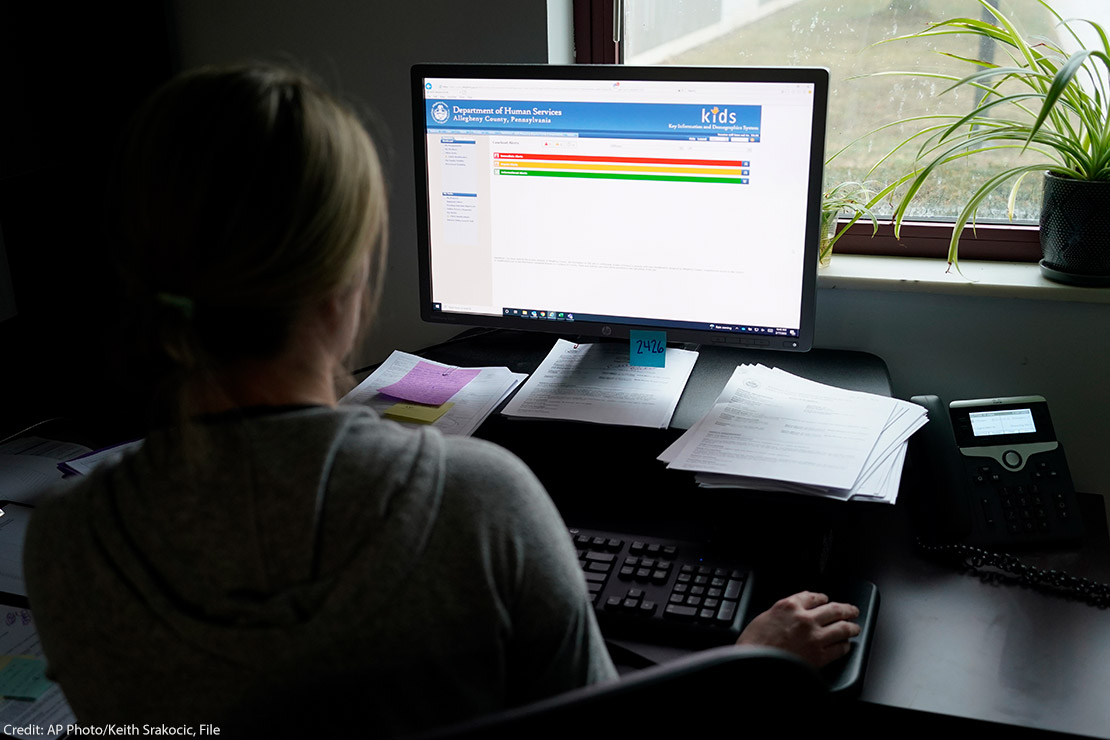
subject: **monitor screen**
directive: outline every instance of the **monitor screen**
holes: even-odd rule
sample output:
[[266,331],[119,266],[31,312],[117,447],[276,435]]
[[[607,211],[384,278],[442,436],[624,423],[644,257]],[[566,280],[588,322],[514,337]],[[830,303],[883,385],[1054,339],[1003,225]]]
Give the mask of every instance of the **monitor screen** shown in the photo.
[[632,329],[664,330],[669,341],[726,344],[805,352],[812,344],[828,75],[825,69],[431,64],[412,68],[422,318],[428,321],[555,332],[570,335],[626,337]]

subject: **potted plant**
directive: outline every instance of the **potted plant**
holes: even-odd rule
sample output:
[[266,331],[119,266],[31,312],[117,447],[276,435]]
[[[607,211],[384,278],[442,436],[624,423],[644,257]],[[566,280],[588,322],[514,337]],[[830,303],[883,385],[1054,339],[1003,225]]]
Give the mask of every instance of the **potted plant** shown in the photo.
[[[974,68],[967,76],[915,71],[877,73],[881,75],[906,75],[951,81],[944,93],[959,88],[974,88],[981,95],[969,113],[918,116],[885,126],[914,123],[920,128],[890,151],[880,163],[901,148],[915,144],[919,146],[913,170],[899,180],[907,185],[897,202],[893,217],[896,235],[911,202],[931,175],[965,159],[1003,150],[1019,151],[1034,161],[1003,165],[974,191],[957,215],[947,259],[958,268],[958,240],[986,197],[1000,185],[1013,179],[1008,201],[1011,218],[1019,188],[1029,175],[1040,175],[1045,185],[1041,209],[1042,274],[1055,281],[1087,285],[1110,285],[1110,42],[1101,26],[1089,20],[1067,22],[1044,0],[1038,2],[1055,18],[1062,33],[1080,48],[1069,55],[1057,43],[1046,38],[1026,38],[1010,19],[987,0],[977,0],[987,13],[984,20],[962,17],[940,21],[919,32],[893,38],[886,41],[969,35],[997,44],[1008,53],[1008,62],[1000,63],[950,54],[945,55]],[[1099,48],[1085,48],[1072,23],[1088,24],[1100,40]]]
[[[871,210],[883,195],[868,183],[856,181],[843,181],[823,191],[821,205],[821,223],[819,257],[819,266],[824,267],[830,263],[834,245],[852,225],[865,216],[872,222],[874,236],[878,229],[878,219]],[[850,220],[841,225],[839,219],[842,214]]]

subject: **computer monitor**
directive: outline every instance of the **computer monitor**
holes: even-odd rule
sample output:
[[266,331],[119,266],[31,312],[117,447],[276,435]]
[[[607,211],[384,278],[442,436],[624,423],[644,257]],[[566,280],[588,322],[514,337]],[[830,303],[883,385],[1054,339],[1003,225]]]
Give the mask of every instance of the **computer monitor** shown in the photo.
[[626,337],[634,329],[664,330],[668,340],[805,352],[812,346],[828,79],[827,70],[812,68],[760,68],[425,64],[412,68],[421,314],[425,321],[603,337]]

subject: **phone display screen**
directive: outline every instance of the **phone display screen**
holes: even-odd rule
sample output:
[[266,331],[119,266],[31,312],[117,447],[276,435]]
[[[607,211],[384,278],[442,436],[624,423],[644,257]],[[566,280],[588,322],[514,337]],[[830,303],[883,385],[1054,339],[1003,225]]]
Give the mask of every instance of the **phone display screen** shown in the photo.
[[1027,408],[974,412],[968,413],[973,435],[977,437],[1032,433],[1036,432],[1036,427],[1031,409]]

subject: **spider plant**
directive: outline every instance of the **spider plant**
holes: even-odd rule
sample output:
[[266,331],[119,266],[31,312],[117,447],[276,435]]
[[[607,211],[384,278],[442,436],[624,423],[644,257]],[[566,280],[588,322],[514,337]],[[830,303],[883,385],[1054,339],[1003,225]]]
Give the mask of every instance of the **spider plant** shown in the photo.
[[[915,71],[886,71],[876,75],[900,75],[943,80],[951,83],[941,94],[960,88],[975,88],[982,96],[969,113],[927,115],[901,120],[876,129],[914,123],[920,129],[894,146],[875,167],[900,150],[917,143],[918,149],[913,170],[899,180],[908,184],[898,201],[893,214],[896,237],[909,205],[933,173],[963,159],[1008,149],[1036,155],[1033,162],[1004,166],[976,189],[957,215],[948,251],[948,261],[958,269],[958,244],[961,233],[973,221],[983,200],[1000,185],[1012,179],[1007,209],[1011,220],[1019,188],[1029,174],[1046,172],[1077,180],[1110,180],[1110,43],[1101,25],[1086,19],[1066,21],[1044,0],[1037,0],[1054,17],[1063,36],[1075,41],[1080,50],[1067,54],[1058,42],[1046,38],[1026,37],[1007,16],[987,0],[977,0],[993,20],[958,17],[930,24],[925,30],[885,40],[879,43],[936,37],[968,35],[988,39],[1005,50],[1009,61],[1002,64],[941,52],[946,56],[973,67],[967,76]],[[1073,24],[1087,24],[1099,37],[1097,48],[1085,48]]]
[[[871,209],[876,205],[881,197],[880,192],[869,182],[845,181],[832,186],[822,194],[821,239],[819,253],[819,264],[826,265],[830,262],[834,245],[849,228],[862,218],[871,220],[874,235],[878,230],[878,219]],[[850,217],[849,221],[837,227],[839,216],[843,213]]]

